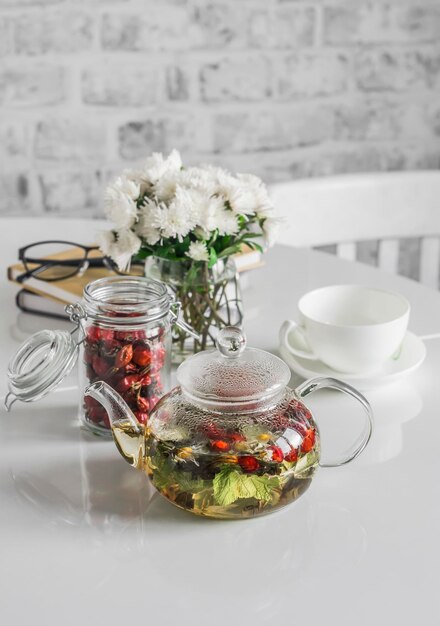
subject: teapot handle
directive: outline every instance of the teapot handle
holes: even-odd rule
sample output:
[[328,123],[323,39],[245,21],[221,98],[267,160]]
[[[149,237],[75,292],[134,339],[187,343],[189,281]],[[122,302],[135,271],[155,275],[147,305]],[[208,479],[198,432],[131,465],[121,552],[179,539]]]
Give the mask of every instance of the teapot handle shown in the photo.
[[373,429],[373,416],[371,407],[367,399],[354,388],[347,384],[334,378],[321,377],[306,381],[297,387],[295,390],[296,395],[303,398],[315,391],[325,388],[329,388],[338,390],[353,397],[361,403],[366,413],[366,418],[364,431],[361,434],[345,457],[330,463],[320,463],[320,467],[336,467],[347,464],[361,454],[370,440]]

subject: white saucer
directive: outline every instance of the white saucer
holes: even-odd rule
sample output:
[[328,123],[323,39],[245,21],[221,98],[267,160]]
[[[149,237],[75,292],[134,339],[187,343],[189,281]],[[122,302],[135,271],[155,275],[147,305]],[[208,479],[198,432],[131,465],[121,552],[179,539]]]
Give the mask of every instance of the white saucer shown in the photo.
[[361,390],[368,390],[392,383],[414,371],[421,365],[426,356],[426,348],[424,342],[414,334],[408,331],[404,338],[399,355],[386,361],[379,370],[369,374],[347,374],[334,370],[318,360],[304,359],[292,354],[285,345],[280,345],[280,355],[294,372],[307,379],[318,376],[334,377],[350,384]]

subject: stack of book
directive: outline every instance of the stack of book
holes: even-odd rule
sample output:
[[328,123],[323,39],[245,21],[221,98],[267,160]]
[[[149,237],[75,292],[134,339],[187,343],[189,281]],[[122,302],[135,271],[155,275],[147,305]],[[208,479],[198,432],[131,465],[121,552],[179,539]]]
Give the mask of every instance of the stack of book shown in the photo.
[[[27,270],[21,262],[7,267],[7,275],[9,280],[17,284],[20,288],[16,296],[16,304],[20,310],[30,313],[64,319],[68,318],[63,309],[66,305],[79,301],[82,297],[84,287],[90,282],[106,276],[115,275],[105,267],[90,267],[80,274],[53,282],[44,281],[31,276],[23,282],[18,282],[17,278]],[[261,253],[245,247],[242,252],[234,257],[238,271],[243,272],[263,265]],[[61,259],[66,256],[61,253],[50,258]]]

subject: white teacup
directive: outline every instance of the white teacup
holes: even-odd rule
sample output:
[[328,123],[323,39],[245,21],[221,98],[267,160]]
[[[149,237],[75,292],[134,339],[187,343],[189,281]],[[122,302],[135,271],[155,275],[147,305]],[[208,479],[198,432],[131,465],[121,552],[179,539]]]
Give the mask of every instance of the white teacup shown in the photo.
[[308,292],[298,302],[301,324],[288,320],[284,322],[280,331],[280,343],[293,354],[304,359],[320,360],[334,370],[347,373],[366,373],[379,368],[385,361],[393,356],[401,345],[407,329],[410,310],[410,303],[400,294],[385,290],[354,285],[334,285]]

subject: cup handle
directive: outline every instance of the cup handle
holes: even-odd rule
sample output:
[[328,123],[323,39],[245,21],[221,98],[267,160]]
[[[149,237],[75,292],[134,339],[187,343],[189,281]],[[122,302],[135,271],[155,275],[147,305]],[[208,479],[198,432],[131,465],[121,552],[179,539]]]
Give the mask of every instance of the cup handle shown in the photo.
[[335,389],[353,397],[360,402],[365,411],[366,415],[364,430],[346,455],[332,462],[322,463],[318,463],[322,467],[336,467],[344,465],[350,462],[360,455],[367,445],[371,437],[373,429],[373,415],[371,407],[367,399],[354,388],[343,382],[333,378],[315,378],[304,382],[295,389],[295,394],[301,399],[318,390],[325,388]]
[[303,342],[308,345],[306,334],[304,328],[292,320],[287,320],[281,325],[279,336],[280,344],[288,349],[293,354],[302,358],[310,360],[317,360],[318,358],[316,354],[311,349],[306,351],[297,348],[290,343],[289,336],[290,332],[292,331],[300,336]]

